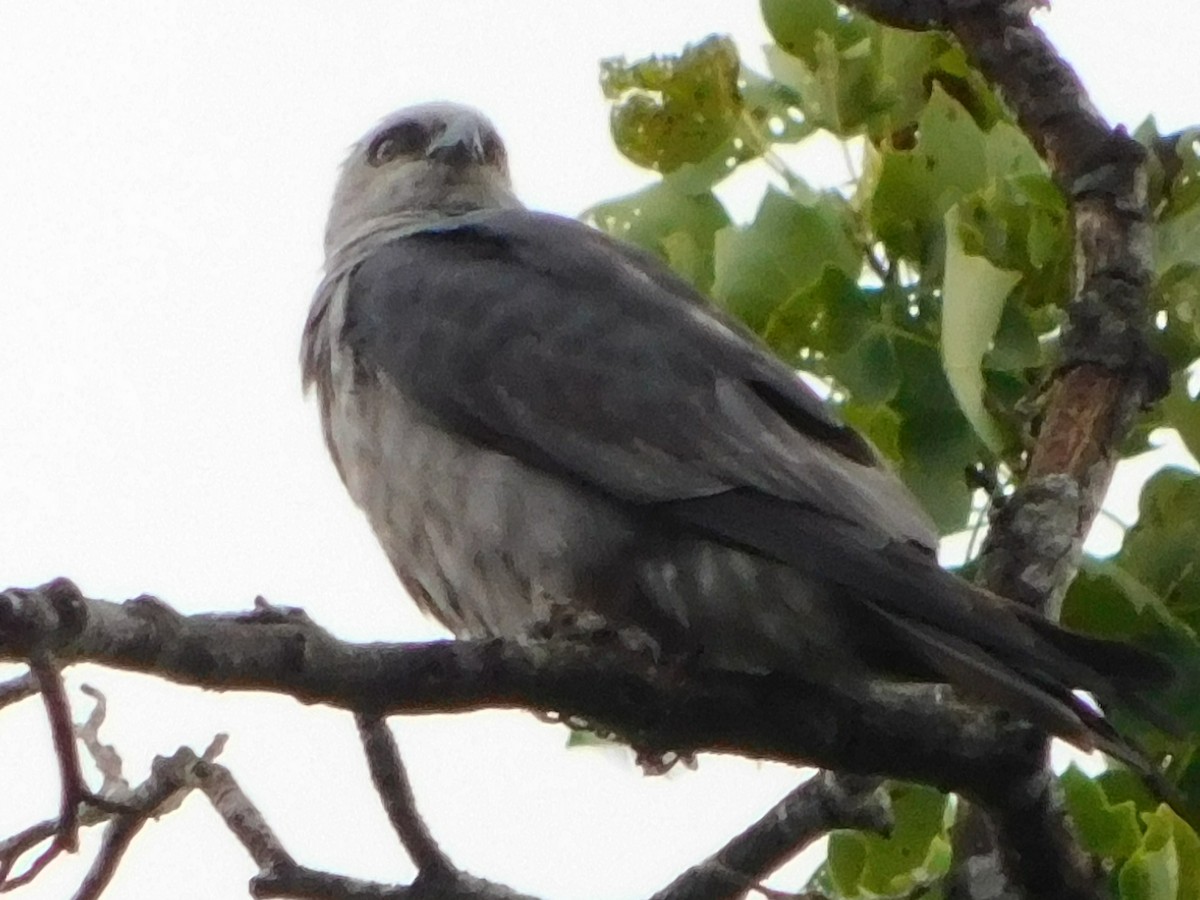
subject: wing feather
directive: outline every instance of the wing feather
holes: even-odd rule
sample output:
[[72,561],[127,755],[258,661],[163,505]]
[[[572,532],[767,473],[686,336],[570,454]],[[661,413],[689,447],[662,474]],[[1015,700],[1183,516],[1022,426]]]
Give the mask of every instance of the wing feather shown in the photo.
[[932,546],[936,536],[926,517],[865,441],[836,420],[796,375],[660,263],[572,220],[523,210],[509,210],[453,228],[444,227],[403,237],[380,249],[353,273],[345,338],[363,363],[381,372],[453,429],[629,502],[649,504],[706,496],[748,486],[857,526],[878,545],[898,540]]

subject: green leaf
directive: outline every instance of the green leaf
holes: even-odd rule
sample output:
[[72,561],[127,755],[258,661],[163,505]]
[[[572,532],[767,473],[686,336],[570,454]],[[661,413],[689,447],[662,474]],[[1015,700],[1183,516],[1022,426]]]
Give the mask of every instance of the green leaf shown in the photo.
[[1015,303],[1009,301],[1004,307],[993,341],[992,347],[985,357],[986,368],[1001,371],[1017,371],[1042,365],[1044,361],[1042,350],[1036,331],[1025,310]]
[[714,35],[674,56],[657,56],[630,64],[620,57],[601,62],[601,84],[606,98],[615,101],[611,116],[611,130],[618,149],[634,163],[661,172],[670,172],[687,163],[696,163],[708,158],[731,137],[743,110],[738,85],[740,59],[731,40]]
[[1163,829],[1169,827],[1178,858],[1178,897],[1184,900],[1198,900],[1200,896],[1200,837],[1190,825],[1166,805],[1162,803],[1151,818],[1147,818],[1148,828],[1148,836],[1157,830],[1159,821],[1163,822]]
[[[983,187],[988,176],[984,135],[967,112],[939,87],[935,87],[919,121],[916,147],[910,150],[884,147],[876,164],[877,174],[869,202],[869,216],[872,227],[892,254],[920,263],[927,263],[942,239],[945,213],[963,197]],[[859,190],[870,189],[873,185],[865,184]]]
[[961,46],[948,43],[945,50],[938,58],[929,76],[930,81],[939,85],[944,91],[952,96],[966,109],[981,128],[990,128],[999,121],[1007,120],[1008,114],[988,82],[978,70],[972,66]]
[[891,404],[902,416],[899,441],[902,460],[899,472],[908,487],[917,497],[943,534],[959,530],[965,525],[970,509],[971,493],[966,483],[964,471],[979,458],[979,443],[970,424],[958,409],[944,376],[935,350],[898,340],[895,345],[903,374],[901,386]]
[[1166,274],[1173,266],[1184,264],[1200,267],[1200,203],[1196,203],[1177,215],[1159,222],[1154,229],[1156,270],[1161,275]]
[[880,27],[867,18],[855,15],[824,0],[763,0],[764,14],[777,43],[764,49],[770,70],[775,79],[793,89],[799,97],[806,120],[841,136],[856,134],[871,118],[891,105],[880,80]]
[[[1155,286],[1155,297],[1159,308],[1166,310],[1180,321],[1191,326],[1194,342],[1200,342],[1200,263],[1182,262],[1165,271]],[[1195,352],[1200,356],[1200,343],[1196,343]],[[1200,259],[1200,246],[1194,251]]]
[[945,211],[939,211],[937,187],[930,178],[923,159],[912,152],[885,150],[872,160],[873,150],[868,149],[868,166],[877,172],[877,180],[872,192],[864,192],[863,200],[867,203],[871,228],[887,248],[889,256],[908,260],[920,264],[930,259],[937,250],[941,234],[941,217]]
[[899,439],[900,431],[900,419],[894,410],[885,405],[875,406],[858,402],[852,399],[839,407],[839,411],[844,421],[866,436],[871,441],[884,457],[894,462],[900,461],[901,456]]
[[1068,810],[1088,851],[1111,860],[1122,861],[1133,855],[1141,844],[1142,830],[1139,825],[1137,808],[1131,800],[1114,804],[1110,803],[1099,783],[1086,775],[1072,764],[1060,777]]
[[883,325],[874,325],[845,352],[828,358],[828,370],[849,392],[857,400],[866,404],[878,404],[888,401],[896,392],[900,383],[900,371],[891,336]]
[[[1195,549],[1200,545],[1200,475],[1170,466],[1156,473],[1143,488],[1138,522],[1127,532],[1120,553],[1104,561],[1087,560],[1064,600],[1062,623],[1092,634],[1128,640],[1153,648],[1179,672],[1175,683],[1144,694],[1142,699],[1178,725],[1179,737],[1161,734],[1116,705],[1108,711],[1117,727],[1146,748],[1153,755],[1172,757],[1168,778],[1189,779],[1191,762],[1200,751],[1200,697],[1194,688],[1200,681],[1200,566]],[[1200,778],[1185,787],[1181,779],[1178,786],[1194,793],[1193,802],[1200,806]]]
[[838,6],[830,0],[762,0],[761,10],[765,24],[775,42],[788,53],[815,67],[817,63],[816,48],[822,36],[833,37],[839,31]]
[[586,729],[570,727],[568,732],[568,736],[566,744],[567,748],[572,749],[594,747],[617,747],[623,745],[609,738]]
[[1110,804],[1116,805],[1123,802],[1132,802],[1139,813],[1150,812],[1157,808],[1159,802],[1149,791],[1142,776],[1120,765],[1112,765],[1093,779],[1101,786]]
[[677,191],[671,183],[663,181],[629,195],[600,203],[584,212],[582,217],[611,235],[631,242],[660,255],[681,275],[702,291],[710,290],[713,278],[713,256],[717,231],[729,225],[730,219],[724,208],[710,191],[689,195]]
[[1162,600],[1173,616],[1183,620],[1193,629],[1200,629],[1200,558],[1196,555],[1200,542],[1200,476],[1180,468],[1168,467],[1156,473],[1144,486],[1139,505],[1139,521],[1128,533],[1119,557],[1120,565]]
[[1191,397],[1188,388],[1189,375],[1186,371],[1175,376],[1172,380],[1172,390],[1162,403],[1162,409],[1167,424],[1176,429],[1188,450],[1196,459],[1200,461],[1200,397]]
[[963,412],[979,437],[995,453],[1001,452],[1004,441],[1003,434],[984,406],[985,387],[982,367],[985,353],[989,350],[1009,293],[1021,276],[1017,273],[998,269],[982,257],[966,255],[959,233],[959,211],[956,207],[947,212],[945,226],[947,239],[942,312],[942,360],[947,379]]
[[1061,249],[1065,243],[1061,225],[1049,216],[1043,214],[1032,216],[1026,236],[1026,249],[1030,263],[1037,268],[1043,268],[1061,255]]
[[906,486],[917,498],[925,512],[932,518],[940,534],[945,535],[962,530],[967,523],[971,508],[971,493],[965,481],[963,470],[953,471],[923,468],[917,463],[906,461],[900,466],[899,473]]
[[[801,109],[801,101],[795,91],[785,85],[742,67],[739,82],[742,111],[727,138],[706,157],[696,161],[686,161],[670,171],[664,171],[664,179],[677,191],[690,195],[706,191],[729,175],[740,165],[760,157],[776,143],[794,143],[812,134],[816,127],[804,119]],[[802,184],[794,175],[793,191]]]
[[867,849],[866,836],[860,832],[836,831],[829,835],[827,859],[828,876],[840,896],[853,897],[859,893],[867,858]]
[[886,120],[874,124],[873,133],[883,138],[915,123],[929,98],[929,73],[935,62],[948,46],[946,38],[936,32],[913,32],[885,27],[880,29],[879,44],[879,80],[881,93],[886,100]]
[[918,464],[925,470],[931,472],[949,472],[965,483],[963,473],[969,462],[974,460],[976,444],[969,426],[961,415],[950,412],[930,412],[921,417],[907,417],[901,429],[901,446],[906,464]]
[[816,283],[798,290],[773,310],[760,334],[776,353],[800,367],[814,368],[813,351],[827,355],[848,350],[879,317],[879,305],[872,298],[870,293],[843,272],[827,266]]
[[1161,815],[1157,812],[1146,816],[1147,830],[1140,847],[1121,868],[1118,879],[1121,897],[1125,900],[1175,900],[1179,897],[1180,877],[1179,849],[1175,841],[1175,829],[1170,815]]
[[1055,193],[1046,198],[1043,189],[1049,182],[1045,175],[1021,175],[992,180],[987,187],[970,195],[958,204],[960,211],[960,235],[967,254],[984,257],[998,268],[1021,272],[1025,277],[1025,285],[1020,298],[1031,307],[1039,307],[1051,302],[1061,305],[1068,296],[1067,274],[1070,270],[1072,240],[1068,214],[1062,198]]
[[902,375],[900,387],[889,405],[901,415],[899,473],[944,534],[959,530],[967,521],[971,495],[965,480],[964,469],[978,461],[981,447],[973,429],[959,409],[942,369],[939,352],[933,341],[897,339],[894,344]]
[[919,121],[918,144],[918,155],[923,158],[928,172],[940,189],[939,200],[948,208],[958,197],[978,189],[984,185],[988,174],[987,145],[985,134],[961,105],[938,85],[933,91]]
[[864,892],[880,895],[900,894],[944,872],[948,861],[945,827],[946,796],[931,787],[894,782],[889,788],[895,825],[890,837],[858,832],[838,831],[830,835],[828,863],[831,880],[842,895],[851,896]]
[[914,416],[923,417],[933,414],[957,416],[962,424],[953,428],[956,434],[963,430],[970,436],[971,430],[958,407],[957,401],[946,379],[941,362],[940,350],[933,340],[923,341],[912,335],[909,339],[897,340],[896,349],[902,370],[902,385],[892,405],[907,419]]
[[803,119],[800,108],[801,98],[790,88],[743,66],[741,72],[741,82],[740,89],[746,116],[760,129],[760,135],[774,143],[793,143],[811,135],[815,129]]
[[1048,171],[1045,164],[1034,148],[1026,135],[1014,124],[1007,122],[998,122],[985,132],[984,144],[987,170],[992,178],[1010,178],[1028,175],[1040,176],[1049,181]]
[[827,267],[833,267],[856,281],[862,266],[862,256],[852,237],[852,222],[844,201],[834,195],[821,195],[815,204],[802,204],[773,188],[765,196],[754,221],[743,228],[726,228],[716,235],[714,297],[759,333],[765,329],[770,317],[784,301],[816,284]]
[[1154,617],[1170,616],[1165,606],[1157,595],[1122,568],[1117,559],[1101,560],[1085,557],[1081,564],[1080,572],[1068,591],[1062,614],[1062,624],[1099,636],[1117,639],[1134,637],[1152,630]]

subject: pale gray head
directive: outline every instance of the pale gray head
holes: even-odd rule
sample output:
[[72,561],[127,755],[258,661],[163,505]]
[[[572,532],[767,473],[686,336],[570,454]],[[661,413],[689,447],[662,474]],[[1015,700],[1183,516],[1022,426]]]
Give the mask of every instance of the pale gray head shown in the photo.
[[342,168],[326,229],[325,244],[327,257],[370,233],[404,223],[430,223],[467,212],[520,206],[512,192],[505,148],[493,124],[481,113],[470,107],[447,102],[435,102],[404,108],[387,117],[353,146]]

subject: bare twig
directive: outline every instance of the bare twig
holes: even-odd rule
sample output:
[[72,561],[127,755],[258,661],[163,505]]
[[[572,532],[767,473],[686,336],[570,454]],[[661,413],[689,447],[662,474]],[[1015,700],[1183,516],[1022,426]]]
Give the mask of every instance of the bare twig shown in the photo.
[[390,885],[321,872],[293,864],[260,874],[251,880],[250,895],[256,898],[288,898],[292,900],[387,900],[411,900],[415,896],[409,886]]
[[251,881],[251,894],[257,898],[297,898],[301,900],[537,900],[527,895],[518,893],[504,886],[466,875],[457,875],[452,882],[440,881],[428,884],[416,883],[408,886],[380,884],[314,870],[301,866],[295,866],[281,871],[264,873]]
[[36,680],[46,710],[60,775],[60,810],[58,830],[53,841],[26,873],[11,882],[12,886],[19,886],[31,880],[62,851],[74,853],[78,848],[79,811],[81,803],[89,794],[81,769],[75,739],[71,709],[58,667],[47,653],[39,650],[30,655],[30,670]]
[[195,768],[199,785],[224,821],[260,868],[260,873],[251,880],[250,891],[255,898],[287,897],[321,900],[454,900],[535,900],[501,886],[449,869],[442,869],[429,875],[424,870],[413,885],[387,885],[314,870],[297,864],[258,809],[242,790],[229,770],[223,766],[203,763]]
[[98,792],[99,797],[119,803],[128,799],[132,794],[128,780],[124,777],[122,760],[113,746],[100,742],[99,731],[106,717],[107,701],[103,693],[88,685],[82,685],[81,691],[96,701],[88,719],[76,729],[77,736],[87,749],[103,779],[101,787]]
[[[128,792],[123,802],[111,804],[109,808],[98,807],[90,795],[82,801],[77,822],[84,827],[110,822],[110,826],[98,855],[77,897],[96,897],[109,881],[121,856],[132,838],[149,817],[162,815],[179,805],[176,799],[190,789],[193,769],[196,763],[204,761],[187,748],[182,748],[171,757],[155,759],[149,778],[135,789]],[[16,878],[4,881],[5,877],[20,857],[43,841],[57,836],[62,830],[61,818],[38,823],[0,842],[0,892],[11,891],[32,881],[51,861],[44,852],[39,858],[37,870],[30,869]]]
[[758,821],[732,840],[715,855],[690,869],[654,896],[651,900],[726,900],[743,896],[764,878],[811,842],[833,829],[854,828],[887,834],[892,827],[889,800],[880,790],[880,779],[837,775],[822,771],[789,794]]
[[53,819],[38,823],[0,842],[0,893],[21,886],[8,880],[8,875],[22,855],[56,834],[59,827],[59,820]]
[[244,793],[228,769],[218,764],[205,763],[199,766],[196,773],[200,787],[218,813],[263,872],[295,868],[296,864],[260,811]]
[[[71,817],[75,827],[109,823],[99,852],[75,899],[88,900],[99,896],[111,879],[126,848],[148,818],[160,816],[176,808],[192,785],[192,771],[196,763],[210,761],[221,752],[225,736],[217,736],[199,760],[189,749],[181,748],[172,758],[156,758],[149,778],[135,789],[131,789],[122,774],[120,757],[111,746],[100,743],[98,733],[105,716],[105,698],[99,691],[85,686],[84,691],[97,701],[86,723],[78,728],[80,738],[92,753],[104,777],[103,797],[85,790]],[[0,892],[10,891],[29,883],[58,855],[52,852],[64,830],[64,820],[62,816],[31,826],[0,843]],[[8,880],[9,874],[21,856],[51,837],[55,842],[20,876]]]
[[125,811],[113,815],[106,829],[99,852],[75,896],[75,900],[95,900],[109,884],[125,852],[136,835],[152,816],[160,816],[179,805],[183,795],[194,787],[198,767],[208,764],[188,748],[181,748],[170,758],[159,757],[154,760],[149,778],[136,790],[129,793],[128,804]]
[[454,870],[453,866],[429,831],[417,808],[409,779],[390,728],[384,718],[360,712],[355,718],[374,784],[391,823],[422,877],[434,877]]
[[0,684],[0,709],[37,694],[39,689],[36,678],[32,672],[27,672],[15,678]]

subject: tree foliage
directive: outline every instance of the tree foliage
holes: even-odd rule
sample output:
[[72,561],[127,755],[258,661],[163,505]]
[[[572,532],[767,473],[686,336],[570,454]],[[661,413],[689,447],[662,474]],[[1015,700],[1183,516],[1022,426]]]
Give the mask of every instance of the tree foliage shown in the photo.
[[[654,771],[682,754],[713,749],[833,767],[792,792],[757,822],[655,895],[657,899],[740,896],[802,844],[830,832],[827,857],[805,890],[833,898],[950,896],[962,822],[991,826],[999,849],[1034,850],[1011,885],[1045,896],[1095,897],[1094,870],[1079,845],[1099,860],[1115,896],[1151,900],[1200,897],[1200,835],[1131,771],[1116,765],[1093,777],[1072,766],[1058,781],[1078,838],[1063,828],[1057,798],[1046,789],[1037,728],[925,690],[856,698],[853,705],[740,672],[691,681],[614,646],[592,647],[585,641],[466,641],[409,645],[340,642],[301,612],[260,602],[246,615],[181,615],[152,596],[117,604],[86,597],[67,579],[0,592],[0,656],[27,661],[29,673],[0,685],[0,707],[42,694],[62,781],[59,815],[0,841],[0,890],[31,882],[59,854],[75,849],[79,828],[105,823],[104,842],[77,896],[99,896],[139,828],[201,790],[258,864],[254,896],[513,898],[511,890],[458,871],[422,823],[386,715],[515,706],[617,734]],[[730,41],[712,37],[675,56],[604,63],[601,82],[613,104],[612,135],[625,156],[660,176],[640,192],[597,204],[587,214],[602,229],[651,249],[825,388],[844,417],[874,439],[947,535],[982,523],[982,499],[1021,508],[1034,438],[1056,433],[1041,421],[1046,389],[1093,365],[1106,375],[1092,382],[1134,398],[1107,411],[1113,420],[1153,393],[1136,352],[1114,363],[1071,354],[1080,294],[1104,280],[1131,281],[1112,293],[1136,308],[1116,326],[1140,350],[1136,315],[1146,268],[1136,176],[1148,175],[1154,258],[1150,343],[1165,362],[1166,398],[1143,414],[1121,451],[1130,457],[1147,450],[1155,429],[1172,428],[1195,457],[1200,448],[1200,129],[1161,136],[1150,119],[1136,131],[1149,163],[1140,169],[1128,141],[1083,110],[1087,100],[1053,53],[1029,54],[1069,97],[1054,111],[1084,121],[1084,140],[1112,138],[1115,155],[1049,169],[1026,134],[1046,152],[1051,128],[1018,101],[1023,129],[970,60],[979,60],[1010,97],[1030,68],[1002,66],[1020,40],[1044,50],[1021,5],[929,0],[858,2],[917,29],[941,25],[960,37],[890,28],[826,0],[761,0],[770,34],[767,74],[748,70]],[[373,783],[419,873],[412,885],[380,885],[300,865],[218,758],[223,737],[199,755],[185,748],[156,762],[147,781],[130,789],[115,753],[98,742],[104,700],[77,734],[60,668],[86,659],[216,689],[266,690],[355,712]],[[1179,810],[1200,810],[1200,699],[1187,687],[1200,685],[1200,475],[1170,467],[1143,487],[1140,516],[1115,555],[1086,559],[1062,607],[1063,622],[1082,631],[1154,646],[1180,669],[1180,687],[1149,699],[1178,732],[1164,735],[1124,710],[1107,710],[1119,730],[1161,766]],[[816,139],[841,143],[848,164],[844,184],[812,185],[789,160],[796,145]],[[725,179],[750,166],[770,173],[772,183],[751,219],[736,223],[721,199]],[[77,735],[103,772],[101,795],[88,790],[76,746]],[[1090,474],[1072,482],[1080,498],[1109,474],[1106,447]],[[980,805],[966,818],[961,801],[928,785],[961,791]],[[1054,508],[1090,522],[1087,500]],[[879,784],[879,771],[925,782]],[[1116,252],[1119,264],[1084,243],[1090,238]],[[1063,410],[1052,395],[1046,421]],[[13,866],[43,848],[23,872]]]
[[[1039,393],[1056,369],[1065,306],[1071,296],[1073,228],[1069,206],[1039,155],[963,51],[945,35],[892,29],[824,0],[762,0],[773,44],[766,48],[769,75],[748,69],[729,40],[713,36],[676,56],[604,63],[602,83],[612,105],[612,138],[625,157],[661,175],[649,188],[595,205],[587,214],[600,228],[652,250],[756,332],[782,357],[827,385],[844,418],[871,436],[947,535],[971,525],[982,483],[1000,497],[1020,481],[1037,418]],[[1142,490],[1140,518],[1111,559],[1087,559],[1064,604],[1064,623],[1084,631],[1151,644],[1171,656],[1186,676],[1200,674],[1200,475],[1175,468],[1160,471]],[[1160,136],[1151,118],[1134,135],[1149,153],[1150,197],[1157,269],[1153,295],[1154,346],[1169,362],[1172,389],[1164,402],[1144,413],[1122,453],[1129,457],[1149,449],[1153,430],[1173,427],[1194,456],[1200,457],[1200,399],[1195,395],[1200,351],[1200,129]],[[1126,770],[1112,768],[1093,779],[1072,768],[1061,777],[1067,801],[1087,849],[1105,860],[1119,896],[1159,900],[1200,896],[1200,839],[1176,814],[1155,802]],[[834,896],[902,896],[947,871],[954,805],[928,789],[893,787],[899,824],[892,838],[839,832],[813,885]],[[1116,710],[1119,726],[1151,751],[1192,804],[1200,807],[1200,699],[1181,690],[1156,700],[1180,724],[1180,735],[1168,738]],[[845,184],[819,189],[787,164],[788,148],[819,135],[842,142],[849,165]],[[765,166],[776,175],[750,222],[734,223],[717,194],[722,181],[746,166]]]

